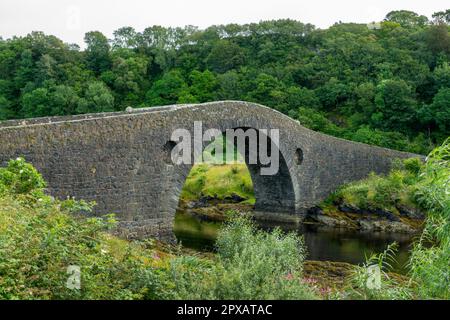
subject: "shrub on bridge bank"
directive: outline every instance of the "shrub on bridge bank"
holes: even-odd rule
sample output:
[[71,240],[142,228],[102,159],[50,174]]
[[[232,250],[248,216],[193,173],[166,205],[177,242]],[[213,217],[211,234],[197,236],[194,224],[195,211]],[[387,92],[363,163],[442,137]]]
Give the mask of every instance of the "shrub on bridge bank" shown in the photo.
[[419,203],[416,196],[417,186],[421,178],[420,172],[423,165],[420,159],[416,158],[412,158],[401,161],[397,161],[394,165],[393,169],[386,175],[377,175],[374,173],[370,174],[368,178],[350,183],[342,187],[328,197],[323,204],[323,208],[353,212],[375,212],[377,211],[390,213],[396,216],[406,215],[407,216],[419,217],[423,215],[424,209]]
[[[47,201],[33,205],[25,205],[13,197],[5,196],[0,199],[0,299],[128,299],[137,296],[128,288],[130,282],[133,278],[132,272],[136,267],[137,262],[131,246],[109,236],[103,231],[111,225],[113,221],[98,218],[82,219],[76,219],[60,209],[58,205]],[[79,266],[81,271],[81,290],[69,289],[66,284],[70,276],[67,272],[67,268],[72,265]]]

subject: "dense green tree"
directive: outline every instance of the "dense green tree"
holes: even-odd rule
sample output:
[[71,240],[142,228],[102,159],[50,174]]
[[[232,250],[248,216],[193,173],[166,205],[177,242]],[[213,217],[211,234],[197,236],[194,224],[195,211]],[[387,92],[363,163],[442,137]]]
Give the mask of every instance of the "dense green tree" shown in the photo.
[[49,94],[48,89],[44,88],[38,88],[30,92],[26,93],[22,96],[22,105],[21,114],[25,117],[41,117],[47,115],[51,115],[50,98]]
[[435,25],[430,27],[427,32],[427,42],[430,49],[433,53],[437,54],[442,53],[446,54],[450,54],[450,37],[448,27],[446,24],[442,24]]
[[113,32],[114,38],[112,42],[113,44],[113,48],[126,48],[130,49],[135,48],[138,46],[139,42],[138,35],[134,28],[130,27],[123,27]]
[[321,106],[320,101],[317,97],[314,91],[306,88],[294,86],[290,86],[290,87],[286,89],[286,102],[289,109],[293,109],[301,107],[319,110]]
[[0,120],[12,119],[14,116],[14,110],[11,109],[11,102],[7,100],[4,96],[0,95]]
[[441,88],[435,96],[434,95],[433,101],[429,106],[425,106],[423,110],[421,115],[423,116],[422,121],[434,124],[438,127],[440,132],[446,132],[450,131],[450,87]]
[[45,82],[49,80],[56,80],[57,78],[57,63],[55,59],[51,56],[47,54],[43,54],[40,58],[36,63],[35,74],[34,78],[35,82],[37,85],[41,85]]
[[404,132],[408,130],[408,126],[413,122],[416,112],[416,102],[410,86],[403,80],[384,80],[376,87],[375,104],[375,113],[372,114],[371,119],[373,124],[378,127],[386,129],[397,130]]
[[443,64],[435,68],[434,73],[433,71],[433,76],[436,86],[437,89],[444,88],[450,88],[450,66],[448,62],[444,62]]
[[447,23],[445,24],[450,24],[450,9],[447,9],[447,10],[434,13],[432,16],[436,24],[442,24]]
[[217,79],[219,88],[217,94],[218,99],[225,100],[238,100],[242,97],[244,93],[244,89],[241,85],[241,77],[239,73],[234,70],[232,70],[222,74],[218,74]]
[[285,88],[284,84],[279,80],[273,76],[268,74],[262,73],[257,76],[257,78],[253,81],[254,89],[249,92],[247,96],[247,100],[254,101],[260,103],[266,103],[272,106],[276,109],[282,111],[286,111],[285,98],[286,97]]
[[316,131],[321,131],[328,134],[340,137],[342,137],[344,133],[344,130],[336,125],[325,116],[325,114],[314,109],[305,108],[301,107],[297,110],[297,114],[293,113],[292,112],[291,116],[298,119],[301,125]]
[[243,49],[239,46],[232,42],[225,40],[221,40],[216,43],[213,47],[210,53],[206,59],[206,63],[208,67],[212,70],[219,73],[223,73],[232,69],[236,69],[244,63],[245,59],[245,54]]
[[117,103],[123,106],[130,105],[138,105],[142,100],[143,90],[148,87],[149,81],[147,74],[149,59],[145,56],[141,55],[137,55],[132,52],[129,54],[116,55],[113,60],[113,65],[111,69],[101,74],[101,78],[114,89],[115,95],[116,93]]
[[103,112],[114,111],[114,98],[112,94],[106,85],[102,82],[95,81],[88,84],[86,89],[84,93],[84,97],[79,99],[76,110],[77,113],[98,112]]
[[428,20],[427,16],[419,15],[414,12],[406,10],[400,10],[396,11],[392,11],[387,14],[385,20],[390,21],[398,23],[403,27],[415,27],[417,26],[422,27],[427,24]]
[[368,126],[362,126],[352,134],[352,139],[359,142],[375,145],[384,146],[389,148],[398,149],[404,149],[407,147],[408,141],[405,136],[398,132],[387,132],[375,129],[373,129]]
[[7,78],[11,77],[14,72],[15,72],[17,56],[18,55],[16,51],[11,48],[8,47],[6,42],[2,41],[0,41],[0,73],[2,76],[2,78]]
[[348,98],[350,94],[350,90],[346,84],[341,82],[337,78],[332,78],[322,86],[316,90],[318,96],[324,109],[330,111],[339,106],[343,104]]
[[84,40],[87,46],[85,53],[86,57],[85,57],[87,65],[89,68],[98,74],[110,68],[111,66],[110,47],[108,38],[100,32],[96,31],[92,31],[85,34]]
[[439,89],[446,88],[450,88],[450,67],[448,63],[444,62],[443,64],[435,68],[433,74],[434,85],[432,89],[432,90],[435,94]]
[[14,80],[15,88],[18,90],[25,88],[27,84],[34,82],[34,72],[33,67],[34,69],[34,63],[31,49],[25,49],[19,53],[19,60],[16,71],[14,76]]
[[146,103],[151,106],[173,104],[177,103],[179,99],[182,95],[186,96],[186,92],[188,89],[186,82],[180,71],[173,70],[163,75],[161,79],[156,81],[146,95]]
[[189,90],[190,94],[194,97],[196,101],[201,102],[213,101],[216,96],[217,84],[218,86],[216,77],[213,73],[208,70],[201,72],[197,70],[193,70],[189,76]]
[[79,100],[79,96],[72,87],[65,85],[58,85],[53,88],[53,91],[50,96],[51,101],[50,102],[52,107],[51,114],[54,115],[62,115],[75,114],[78,106]]
[[360,112],[365,114],[368,115],[372,114],[374,111],[374,104],[375,92],[376,88],[374,84],[371,82],[364,82],[366,83],[362,83],[355,88],[355,92],[357,101],[357,108],[358,108],[357,112]]

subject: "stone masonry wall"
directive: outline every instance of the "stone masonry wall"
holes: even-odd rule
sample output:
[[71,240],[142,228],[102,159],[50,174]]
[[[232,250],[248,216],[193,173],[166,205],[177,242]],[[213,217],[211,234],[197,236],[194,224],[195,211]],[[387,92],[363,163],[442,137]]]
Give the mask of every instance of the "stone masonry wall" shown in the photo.
[[[155,236],[164,239],[171,238],[173,219],[182,187],[190,169],[188,165],[173,165],[170,160],[170,149],[166,148],[174,129],[185,128],[193,133],[193,121],[203,121],[203,129],[216,128],[223,131],[232,128],[280,129],[281,168],[276,176],[260,176],[258,165],[249,165],[254,185],[257,211],[276,211],[299,214],[322,200],[331,192],[344,183],[366,177],[370,172],[385,173],[389,170],[393,159],[410,157],[415,155],[343,140],[306,129],[297,122],[274,110],[257,104],[233,101],[224,101],[194,105],[181,105],[153,108],[135,109],[129,112],[109,113],[0,122],[0,165],[5,165],[9,159],[23,156],[39,170],[48,182],[48,190],[51,195],[61,198],[72,196],[81,199],[97,201],[96,214],[115,213],[131,237]],[[299,162],[299,153],[303,156]]]

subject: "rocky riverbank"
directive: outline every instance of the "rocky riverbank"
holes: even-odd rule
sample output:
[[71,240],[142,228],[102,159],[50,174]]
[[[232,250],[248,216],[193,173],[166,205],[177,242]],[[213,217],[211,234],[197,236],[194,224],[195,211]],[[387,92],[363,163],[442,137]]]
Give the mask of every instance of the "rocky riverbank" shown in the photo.
[[237,196],[229,197],[221,200],[211,197],[203,197],[195,201],[187,201],[181,200],[179,204],[179,212],[187,212],[196,218],[202,221],[213,221],[222,222],[227,220],[231,211],[243,212],[248,213],[254,211],[254,205],[247,203]]
[[187,211],[198,219],[204,221],[217,221],[221,222],[227,220],[230,211],[244,212],[252,214],[256,219],[263,220],[277,221],[298,224],[315,224],[330,227],[358,230],[401,233],[416,233],[421,231],[425,215],[416,209],[401,208],[396,212],[392,212],[388,210],[364,210],[354,207],[346,205],[318,207],[311,208],[305,215],[291,215],[274,213],[269,215],[254,212],[254,205],[247,203],[237,196],[233,196],[224,200],[211,197],[204,197],[194,201],[181,201],[179,208],[181,212]]
[[385,232],[406,233],[416,233],[421,232],[425,216],[423,213],[415,209],[410,209],[404,208],[395,212],[380,209],[370,210],[363,210],[356,207],[345,205],[337,206],[316,207],[309,209],[303,221],[305,223],[316,223],[329,226],[359,230],[365,230]]

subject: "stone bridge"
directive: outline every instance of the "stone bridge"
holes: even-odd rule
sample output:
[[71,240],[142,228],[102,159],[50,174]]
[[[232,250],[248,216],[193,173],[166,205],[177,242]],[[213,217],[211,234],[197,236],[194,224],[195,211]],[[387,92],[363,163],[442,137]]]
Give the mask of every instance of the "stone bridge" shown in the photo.
[[366,177],[370,172],[384,173],[388,171],[394,158],[403,158],[415,155],[340,139],[309,130],[294,120],[272,109],[252,103],[232,101],[223,101],[203,104],[179,105],[128,110],[124,112],[6,121],[0,123],[0,164],[4,166],[9,159],[23,156],[39,170],[48,182],[48,193],[59,198],[74,197],[98,202],[94,213],[99,214],[115,213],[131,237],[155,236],[163,239],[171,236],[174,216],[178,204],[180,193],[191,166],[183,164],[174,166],[170,156],[174,143],[170,138],[174,129],[183,128],[193,132],[193,121],[202,121],[203,129],[216,128],[222,131],[233,128],[279,129],[280,169],[276,175],[260,175],[261,164],[248,164],[252,179],[256,198],[255,211],[266,213],[280,212],[298,216],[322,200],[339,186],[345,183]]

